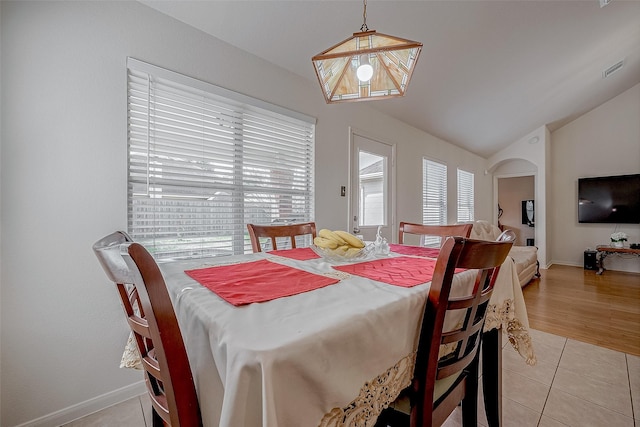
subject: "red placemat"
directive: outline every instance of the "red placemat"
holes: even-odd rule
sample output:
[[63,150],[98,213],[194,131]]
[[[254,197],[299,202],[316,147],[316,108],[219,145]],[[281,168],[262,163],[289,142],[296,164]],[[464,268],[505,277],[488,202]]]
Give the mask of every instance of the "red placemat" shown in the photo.
[[431,248],[415,246],[406,245],[398,244],[390,244],[390,250],[395,253],[406,255],[411,255],[424,257],[431,258],[437,258],[439,254],[440,250],[439,248]]
[[320,258],[320,256],[314,252],[311,248],[305,247],[307,248],[298,248],[279,250],[275,250],[267,252],[267,253],[292,259],[299,260],[307,260]]
[[344,272],[371,279],[393,285],[404,287],[411,287],[431,281],[434,272],[436,259],[403,257],[390,257],[361,263],[338,266],[334,266],[333,268]]
[[263,302],[314,290],[339,282],[339,279],[318,275],[284,265],[266,260],[184,271],[185,273],[230,303],[236,306],[258,302]]

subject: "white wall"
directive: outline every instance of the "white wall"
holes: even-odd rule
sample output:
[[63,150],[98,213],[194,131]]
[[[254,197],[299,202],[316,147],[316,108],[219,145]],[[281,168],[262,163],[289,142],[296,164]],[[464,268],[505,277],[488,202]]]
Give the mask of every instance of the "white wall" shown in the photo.
[[[583,177],[602,176],[640,173],[640,85],[637,85],[552,133],[544,126],[526,135],[488,159],[488,169],[496,176],[513,176],[529,174],[531,169],[524,159],[536,166],[535,181],[536,218],[535,237],[539,260],[543,269],[554,263],[581,266],[585,249],[608,243],[610,234],[615,231],[624,231],[630,236],[630,242],[640,242],[640,225],[578,224],[577,219],[577,179]],[[606,261],[607,269],[635,272],[640,272],[637,258],[623,259],[611,256]],[[535,144],[529,144],[530,139],[537,136],[540,141]],[[497,186],[494,184],[494,199],[497,199]]]
[[348,185],[348,149],[349,125],[398,146],[398,220],[420,219],[421,157],[427,155],[445,161],[453,172],[458,166],[476,174],[476,217],[489,218],[492,212],[490,176],[485,176],[486,160],[372,110],[366,104],[326,105],[316,82],[300,78],[135,2],[0,2],[2,41],[2,114],[0,182],[1,207],[0,218],[1,245],[0,314],[2,356],[0,370],[2,426],[59,424],[139,392],[140,373],[117,368],[128,330],[115,292],[96,261],[90,247],[97,239],[117,229],[126,229],[126,56],[130,56],[279,105],[317,117],[316,150],[316,220],[321,227],[342,228],[347,225],[347,198],[339,196],[340,185]]
[[[577,218],[577,178],[587,177],[632,174],[640,173],[640,84],[639,84],[561,128],[551,134],[552,143],[551,147],[553,184],[549,202],[553,208],[549,222],[551,226],[550,232],[554,263],[583,266],[583,253],[586,248],[609,243],[611,233],[615,231],[625,231],[629,236],[629,243],[640,242],[640,225],[630,224],[579,224]],[[610,269],[640,272],[638,258],[622,260],[610,255],[606,261],[606,267]]]
[[402,221],[422,223],[422,158],[426,157],[439,161],[447,165],[448,199],[448,223],[457,223],[456,215],[457,191],[456,187],[458,167],[474,174],[474,181],[476,197],[475,217],[485,219],[490,217],[492,210],[490,197],[492,182],[490,177],[484,174],[484,162],[479,162],[476,156],[432,136],[424,134],[412,128],[408,128],[406,134],[407,142],[411,141],[411,146],[404,144],[400,146],[397,152],[398,167],[397,192],[398,222]]
[[534,228],[522,223],[522,201],[533,199],[535,204],[534,176],[522,176],[498,179],[498,190],[500,207],[504,210],[499,222],[507,229],[513,230],[516,235],[516,240],[514,244],[523,246],[526,245],[526,239],[535,239]]
[[[2,167],[1,169],[2,161],[2,116],[2,86],[0,83],[0,176],[2,176]],[[2,82],[2,34],[0,30],[0,82]],[[0,277],[2,277],[2,248],[0,244]],[[1,184],[0,187],[0,223],[1,225],[2,201]],[[2,356],[1,343],[1,339],[0,341],[0,379],[1,377]],[[1,318],[2,320],[1,303],[0,305],[0,332],[2,329]],[[2,240],[2,228],[0,225],[0,243]],[[0,23],[2,20],[2,9],[0,6]],[[0,421],[2,418],[1,404],[0,406]],[[1,280],[0,282],[0,290],[1,288]]]
[[549,151],[550,137],[546,125],[524,136],[509,146],[495,154],[488,159],[489,170],[494,174],[493,192],[494,209],[494,223],[497,224],[497,178],[503,177],[527,175],[533,172],[535,185],[535,198],[536,202],[535,209],[536,224],[535,231],[535,241],[538,248],[538,259],[542,268],[546,268],[549,263],[549,252],[547,224],[548,211],[547,202],[548,188],[551,184],[549,172]]

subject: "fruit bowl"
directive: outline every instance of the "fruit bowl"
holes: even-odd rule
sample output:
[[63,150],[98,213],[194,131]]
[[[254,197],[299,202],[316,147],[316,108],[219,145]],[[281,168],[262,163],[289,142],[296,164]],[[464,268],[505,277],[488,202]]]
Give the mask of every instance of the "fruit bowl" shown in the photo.
[[323,248],[314,244],[310,246],[313,251],[324,259],[331,262],[349,262],[366,260],[368,258],[374,253],[372,244],[367,245],[363,248],[356,250],[349,250],[345,251],[340,249],[333,249]]

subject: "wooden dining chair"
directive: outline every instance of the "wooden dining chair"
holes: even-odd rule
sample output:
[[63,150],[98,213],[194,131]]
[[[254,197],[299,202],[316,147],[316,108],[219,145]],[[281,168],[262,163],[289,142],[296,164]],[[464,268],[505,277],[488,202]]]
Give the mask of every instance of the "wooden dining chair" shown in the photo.
[[152,405],[152,422],[154,427],[168,425],[173,427],[186,426],[202,426],[202,421],[193,379],[182,336],[163,277],[154,259],[144,247],[131,241],[130,237],[124,232],[114,232],[94,244],[93,250],[109,279],[115,283],[120,296],[128,323],[133,333],[140,355],[145,374],[145,381]]
[[437,225],[428,225],[404,222],[401,222],[399,228],[399,233],[398,244],[404,244],[405,238],[405,234],[420,236],[420,246],[425,246],[425,238],[430,237],[440,237],[440,246],[444,242],[444,238],[448,236],[459,236],[469,238],[473,225],[474,224]]
[[[411,385],[401,393],[399,398],[383,411],[378,419],[376,427],[397,426],[425,427],[430,426],[440,426],[449,416],[458,404],[462,403],[463,426],[477,426],[478,354],[487,307],[500,266],[504,262],[513,242],[493,242],[467,239],[460,237],[447,237],[437,260],[424,312],[417,351],[415,368]],[[452,297],[451,290],[455,268],[478,269],[474,287],[469,295]],[[459,320],[453,330],[444,330],[446,315],[448,320]]]
[[272,250],[277,250],[276,238],[288,238],[291,248],[296,248],[296,236],[310,235],[312,241],[316,236],[316,227],[315,222],[309,222],[305,223],[284,225],[267,225],[247,224],[253,252],[261,252],[262,250],[260,239],[269,238]]

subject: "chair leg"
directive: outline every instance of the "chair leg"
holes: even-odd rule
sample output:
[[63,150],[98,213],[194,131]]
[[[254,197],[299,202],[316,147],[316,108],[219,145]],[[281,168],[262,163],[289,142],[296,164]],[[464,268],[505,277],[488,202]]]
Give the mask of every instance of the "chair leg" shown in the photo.
[[164,421],[156,411],[155,408],[152,408],[152,427],[165,427]]
[[482,354],[483,372],[482,378],[483,388],[484,407],[489,427],[500,427],[502,423],[502,334],[500,329],[493,329],[483,333],[481,345]]
[[469,371],[466,378],[465,395],[462,401],[462,423],[463,427],[476,427],[477,423],[478,403],[477,405],[478,393],[478,366],[479,364],[478,357],[477,355],[473,362],[467,368]]
[[383,410],[376,422],[375,427],[388,427],[405,426],[409,425],[410,418],[408,414],[405,414],[401,412],[392,410],[391,407],[387,409]]

